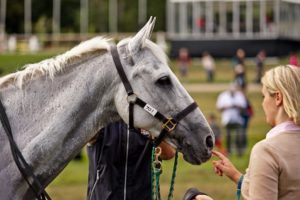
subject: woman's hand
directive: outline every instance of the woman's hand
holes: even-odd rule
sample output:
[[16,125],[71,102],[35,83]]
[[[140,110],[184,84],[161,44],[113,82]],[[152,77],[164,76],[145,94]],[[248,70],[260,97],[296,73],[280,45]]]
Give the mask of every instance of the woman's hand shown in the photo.
[[214,169],[215,173],[220,176],[224,176],[222,175],[224,174],[237,184],[242,173],[241,173],[238,171],[228,158],[221,153],[217,151],[212,151],[213,155],[214,155],[220,159],[212,162]]

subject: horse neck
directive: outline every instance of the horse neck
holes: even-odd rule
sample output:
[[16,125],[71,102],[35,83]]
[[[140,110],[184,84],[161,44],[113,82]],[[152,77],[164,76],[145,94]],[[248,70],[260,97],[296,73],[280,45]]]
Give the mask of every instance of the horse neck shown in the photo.
[[[35,173],[44,185],[48,184],[80,150],[97,131],[108,123],[119,118],[113,103],[114,92],[120,81],[116,71],[112,65],[111,59],[109,54],[90,58],[67,68],[64,72],[59,74],[52,80],[46,77],[41,77],[27,83],[22,90],[18,89],[8,89],[2,93],[3,101],[5,107],[12,127],[12,131],[17,142],[26,160],[33,168]],[[19,173],[16,173],[14,179],[24,184],[26,184]],[[10,151],[6,145],[5,152],[10,155]],[[9,162],[13,162],[11,158]]]

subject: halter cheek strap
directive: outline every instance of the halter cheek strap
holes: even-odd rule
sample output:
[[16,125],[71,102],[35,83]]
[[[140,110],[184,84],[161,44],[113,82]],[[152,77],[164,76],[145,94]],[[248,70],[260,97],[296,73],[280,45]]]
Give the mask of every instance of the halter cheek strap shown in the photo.
[[123,68],[116,45],[111,45],[111,54],[115,65],[122,82],[128,95],[127,100],[129,103],[129,128],[134,128],[134,106],[135,104],[139,106],[154,117],[158,119],[158,120],[162,122],[162,129],[158,137],[154,139],[154,142],[155,146],[158,146],[162,140],[163,140],[167,133],[169,133],[173,131],[176,127],[180,120],[182,119],[199,106],[194,102],[188,106],[180,112],[173,118],[171,117],[167,118],[156,109],[152,106],[148,104],[141,99],[134,93],[130,83]]

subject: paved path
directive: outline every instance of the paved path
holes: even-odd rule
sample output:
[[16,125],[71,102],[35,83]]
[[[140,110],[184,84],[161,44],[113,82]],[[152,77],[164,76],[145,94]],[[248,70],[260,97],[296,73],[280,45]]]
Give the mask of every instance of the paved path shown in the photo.
[[[229,88],[229,84],[223,83],[186,83],[182,85],[187,89],[188,92],[221,92]],[[249,84],[248,85],[248,92],[260,92],[261,90],[261,85],[251,83]]]

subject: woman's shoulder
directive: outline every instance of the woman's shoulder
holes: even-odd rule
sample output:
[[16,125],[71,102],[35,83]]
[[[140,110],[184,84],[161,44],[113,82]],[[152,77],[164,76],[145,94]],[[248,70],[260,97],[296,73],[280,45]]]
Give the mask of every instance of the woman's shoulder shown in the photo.
[[284,132],[277,135],[273,137],[266,139],[265,142],[266,143],[270,145],[275,146],[277,148],[281,146],[288,146],[293,147],[291,146],[296,145],[298,146],[300,142],[300,133],[299,131],[295,131],[293,132]]
[[267,146],[268,148],[268,144],[269,142],[265,139],[262,140],[258,142],[252,147],[251,154],[255,154],[260,152],[266,150]]
[[264,139],[255,144],[252,149],[252,153],[255,154],[260,155],[265,153],[274,155],[275,154],[290,153],[296,149],[299,149],[300,139],[300,132],[286,132],[288,133],[283,133],[279,135],[272,137],[273,138]]

